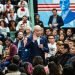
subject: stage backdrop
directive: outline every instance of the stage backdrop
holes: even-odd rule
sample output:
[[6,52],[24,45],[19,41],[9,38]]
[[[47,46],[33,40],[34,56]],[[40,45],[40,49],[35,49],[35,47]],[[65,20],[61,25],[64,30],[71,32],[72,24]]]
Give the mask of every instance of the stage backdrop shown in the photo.
[[65,28],[69,27],[73,28],[71,27],[75,28],[75,0],[38,0],[38,6],[37,4],[38,10],[39,15],[40,13],[40,19],[44,22],[44,26],[47,27],[48,27],[48,22],[49,18],[52,14],[51,10],[54,8],[56,8],[58,11],[58,15],[62,16],[64,22],[64,26],[62,27],[67,27]]

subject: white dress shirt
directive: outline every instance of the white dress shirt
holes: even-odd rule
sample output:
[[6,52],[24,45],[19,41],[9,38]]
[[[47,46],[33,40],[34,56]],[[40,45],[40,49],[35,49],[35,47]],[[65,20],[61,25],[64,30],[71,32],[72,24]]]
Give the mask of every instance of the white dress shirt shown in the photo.
[[[17,32],[23,23],[23,21],[22,21],[18,22],[18,23],[16,27]],[[30,28],[30,23],[27,19],[27,23],[24,24],[24,29],[27,29],[25,28],[29,26]]]
[[21,18],[26,15],[28,18],[29,16],[29,12],[28,8],[25,8],[24,6],[24,11],[20,10],[23,8],[19,8],[17,11],[17,14],[18,18]]
[[4,7],[3,4],[0,4],[0,12],[3,12],[4,11]]
[[17,14],[15,12],[12,18],[11,17],[9,13],[8,16],[7,16],[9,21],[12,20],[16,21]]
[[4,7],[5,12],[6,10],[9,11],[11,11],[9,10],[14,8],[12,4],[11,4],[9,8],[6,7],[9,5],[5,4]]

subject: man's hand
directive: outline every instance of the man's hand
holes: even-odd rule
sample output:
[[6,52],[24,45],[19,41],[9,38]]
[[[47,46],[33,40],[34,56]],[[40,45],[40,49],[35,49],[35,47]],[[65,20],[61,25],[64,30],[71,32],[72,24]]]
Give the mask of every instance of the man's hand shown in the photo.
[[44,47],[42,43],[41,45],[40,43],[39,48],[43,49],[43,47]]
[[33,41],[36,41],[37,39],[37,37],[34,33],[33,35]]
[[49,24],[50,28],[52,28],[52,24]]
[[58,25],[57,23],[52,25],[55,27],[59,26]]

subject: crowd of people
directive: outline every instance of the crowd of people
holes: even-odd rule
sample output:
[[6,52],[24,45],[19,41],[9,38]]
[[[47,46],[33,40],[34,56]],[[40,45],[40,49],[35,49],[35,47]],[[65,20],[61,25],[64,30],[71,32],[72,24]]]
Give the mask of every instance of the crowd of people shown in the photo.
[[35,24],[34,29],[31,28],[31,24],[29,18],[29,11],[28,4],[26,0],[5,0],[1,0],[0,3],[0,75],[75,75],[75,35],[72,29],[66,29],[66,30],[61,27],[65,24],[64,23],[61,16],[57,15],[57,10],[55,9],[52,10],[53,15],[52,16],[51,15],[48,23],[49,27],[47,28],[44,27],[43,21],[40,20],[40,16],[39,14],[35,14]]

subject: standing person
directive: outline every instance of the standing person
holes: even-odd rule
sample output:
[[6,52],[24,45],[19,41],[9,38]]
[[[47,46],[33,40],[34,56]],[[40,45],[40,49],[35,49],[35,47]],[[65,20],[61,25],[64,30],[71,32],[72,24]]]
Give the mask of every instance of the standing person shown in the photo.
[[37,24],[34,28],[34,31],[33,36],[32,36],[28,39],[32,40],[30,42],[30,46],[31,50],[29,51],[31,51],[31,55],[32,59],[32,61],[35,56],[40,56],[44,59],[42,60],[45,60],[45,53],[48,52],[48,48],[47,41],[45,41],[43,37],[41,35],[41,27],[38,25]]
[[52,9],[52,11],[53,15],[51,16],[50,16],[48,24],[50,28],[54,29],[55,28],[59,29],[63,24],[64,26],[64,23],[61,16],[57,15],[57,10],[56,9]]
[[16,27],[17,32],[20,28],[22,24],[24,27],[24,31],[26,27],[30,26],[28,19],[28,17],[27,16],[23,16],[22,20],[18,22],[18,23]]
[[35,16],[35,25],[39,25],[44,28],[43,22],[40,20],[40,15],[38,14],[36,15]]

